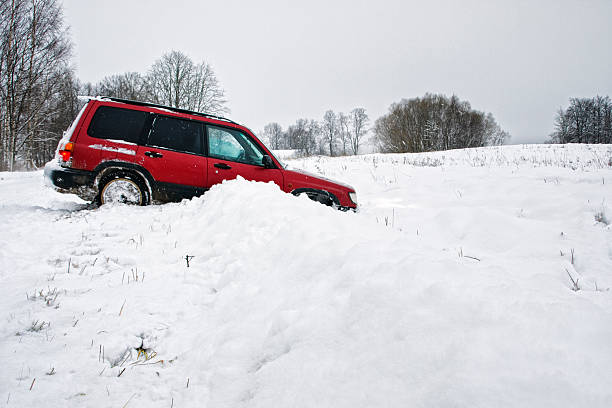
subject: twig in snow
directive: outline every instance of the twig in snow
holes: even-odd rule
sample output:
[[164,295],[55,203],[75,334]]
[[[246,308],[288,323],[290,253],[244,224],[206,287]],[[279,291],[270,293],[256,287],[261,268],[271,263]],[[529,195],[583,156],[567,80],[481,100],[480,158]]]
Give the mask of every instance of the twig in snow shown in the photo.
[[34,378],[29,389],[31,391],[35,382],[36,378]]
[[123,367],[125,368],[121,369],[117,377],[120,377],[126,369],[128,367]]
[[573,278],[571,274],[567,268],[565,268],[566,272],[568,275],[574,287],[570,288],[574,291],[576,291],[580,290],[578,283],[579,278],[575,280]]
[[[120,316],[121,316],[123,308],[124,308],[126,301],[126,299],[125,299],[120,310],[119,315]],[[129,280],[129,275],[128,278]]]
[[479,258],[467,255],[463,255],[463,257],[473,259],[477,261],[481,261],[481,259],[479,259]]
[[195,257],[195,256],[186,255],[184,259],[186,260],[186,266],[189,267],[190,265],[189,263],[191,259]]
[[132,399],[136,394],[133,394],[123,406],[122,408],[125,408]]

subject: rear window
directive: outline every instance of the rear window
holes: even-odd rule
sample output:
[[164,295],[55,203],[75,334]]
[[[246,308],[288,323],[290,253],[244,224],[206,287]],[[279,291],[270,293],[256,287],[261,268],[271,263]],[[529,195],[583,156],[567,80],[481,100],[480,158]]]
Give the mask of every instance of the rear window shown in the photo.
[[98,108],[93,117],[87,132],[89,136],[104,139],[120,140],[137,144],[149,113],[141,111],[127,109],[107,106],[102,106]]
[[161,116],[156,116],[152,126],[147,145],[183,152],[202,154],[202,124],[196,121],[184,120],[171,117]]

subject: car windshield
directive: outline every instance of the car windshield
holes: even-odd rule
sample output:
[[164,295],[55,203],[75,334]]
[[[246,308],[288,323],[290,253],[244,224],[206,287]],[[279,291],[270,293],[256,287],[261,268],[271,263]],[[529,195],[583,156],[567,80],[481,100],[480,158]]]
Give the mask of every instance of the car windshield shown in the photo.
[[[273,150],[268,148],[268,150],[273,157],[282,167],[283,169],[287,169],[287,167],[288,165],[279,159],[278,156],[274,154]],[[257,137],[253,131],[251,131],[253,134],[254,135]],[[261,143],[261,138],[260,141]],[[267,146],[266,147],[267,149]]]
[[276,156],[272,150],[270,150],[270,152],[279,164],[285,169],[287,168],[287,164],[282,161]]

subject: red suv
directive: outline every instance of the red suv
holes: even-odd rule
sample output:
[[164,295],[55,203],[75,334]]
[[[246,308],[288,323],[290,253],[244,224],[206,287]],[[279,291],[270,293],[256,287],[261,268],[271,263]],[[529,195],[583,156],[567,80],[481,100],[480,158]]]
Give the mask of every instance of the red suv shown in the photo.
[[154,201],[175,201],[201,195],[213,185],[240,176],[248,180],[276,183],[284,192],[296,194],[306,193],[311,199],[344,210],[357,208],[355,191],[352,187],[301,171],[287,169],[249,129],[226,118],[153,104],[103,97],[89,100],[59,143],[56,159],[45,166],[45,176],[58,191],[74,193],[87,200],[93,200],[100,204],[111,202],[146,205]]

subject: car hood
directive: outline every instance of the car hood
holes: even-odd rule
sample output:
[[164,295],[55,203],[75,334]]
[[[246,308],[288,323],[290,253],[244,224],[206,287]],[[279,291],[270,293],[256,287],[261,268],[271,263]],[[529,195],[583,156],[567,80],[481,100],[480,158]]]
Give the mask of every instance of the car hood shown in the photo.
[[347,184],[330,179],[323,176],[300,169],[294,168],[287,165],[286,172],[292,177],[290,178],[303,179],[306,181],[313,181],[317,180],[321,181],[325,183],[330,183],[342,188],[352,191],[356,191],[353,187]]

